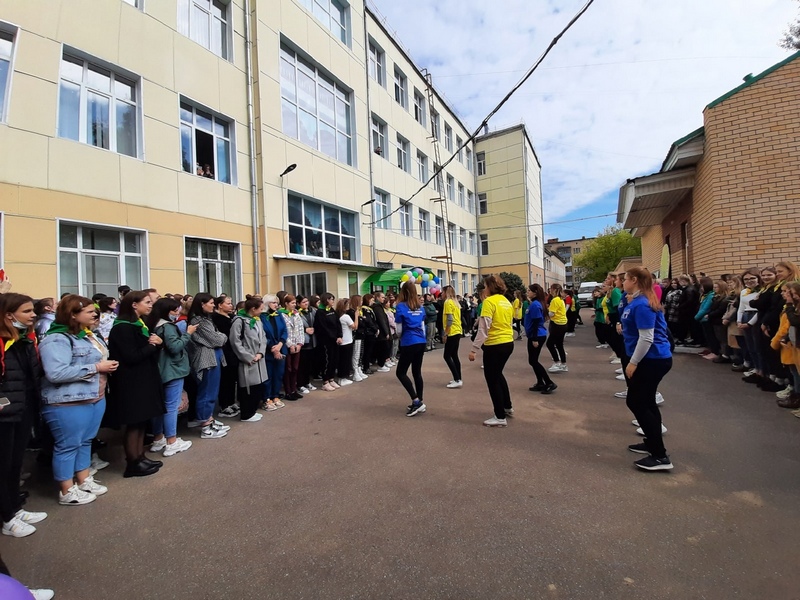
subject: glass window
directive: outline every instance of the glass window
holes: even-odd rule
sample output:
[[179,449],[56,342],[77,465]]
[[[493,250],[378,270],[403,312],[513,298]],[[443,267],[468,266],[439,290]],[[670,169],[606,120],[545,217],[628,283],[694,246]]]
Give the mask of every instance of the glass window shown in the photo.
[[410,150],[410,143],[398,134],[397,137],[397,145],[396,149],[397,155],[397,166],[403,170],[410,173],[411,171],[409,154]]
[[348,7],[338,0],[302,0],[303,5],[327,28],[330,30],[337,39],[346,44],[348,43]]
[[486,174],[486,169],[485,154],[484,152],[480,152],[476,154],[477,168],[477,176],[481,176]]
[[387,158],[388,154],[386,151],[386,125],[380,121],[377,117],[373,116],[371,121],[372,145],[373,152],[386,158]]
[[180,104],[181,134],[181,155],[182,167],[185,172],[193,173],[199,176],[227,183],[232,183],[232,161],[233,155],[231,135],[232,126],[225,118],[214,115],[183,100]]
[[352,165],[352,135],[350,93],[287,47],[282,45],[280,62],[282,111],[282,121],[283,133],[343,163]]
[[483,256],[487,256],[489,253],[489,249],[488,234],[480,234],[480,254]]
[[427,127],[426,110],[426,102],[424,97],[419,90],[415,89],[414,96],[414,116],[416,121],[424,127]]
[[400,69],[395,66],[394,75],[394,93],[396,102],[400,104],[404,109],[408,109],[408,98],[407,79]]
[[446,180],[447,199],[451,201],[455,202],[455,180],[451,175],[447,175]]
[[456,139],[457,159],[459,163],[463,162],[463,151],[461,147],[463,145],[463,141],[461,138],[457,136]]
[[399,213],[400,215],[400,234],[411,237],[413,233],[412,227],[411,208],[410,203],[406,203],[401,200],[401,204]]
[[424,241],[430,241],[430,213],[419,208],[419,217],[418,222],[420,234],[420,239]]
[[385,54],[377,46],[370,42],[369,47],[369,62],[368,66],[369,70],[369,75],[382,86],[386,87]]
[[449,242],[451,250],[457,249],[457,239],[456,226],[452,223],[448,223],[448,232]]
[[239,292],[238,280],[240,270],[238,260],[238,245],[205,240],[185,239],[186,293],[194,295],[200,292],[207,292],[216,297],[225,294],[236,297]]
[[488,214],[488,207],[487,194],[483,193],[478,194],[479,214]]
[[448,152],[453,152],[453,131],[451,127],[445,123],[445,147]]
[[110,296],[116,296],[118,286],[125,284],[134,289],[142,289],[147,282],[143,272],[144,261],[142,237],[142,233],[91,226],[85,226],[61,222],[59,226],[59,269],[60,293],[74,293],[90,297],[100,292]]
[[465,150],[466,154],[466,166],[469,171],[472,172],[473,165],[472,164],[472,151],[468,146]]
[[301,295],[307,297],[314,295],[320,295],[327,291],[327,274],[324,272],[309,273],[296,275],[283,276],[283,289],[294,296]]
[[418,177],[421,183],[426,183],[429,177],[428,170],[428,159],[426,155],[419,151],[417,151],[417,167]]
[[474,193],[471,191],[467,191],[467,209],[471,214],[475,214],[476,210]]
[[83,60],[65,54],[62,58],[59,92],[59,112],[58,133],[59,137],[70,139],[134,157],[138,156],[138,130],[137,83],[123,76]]
[[461,252],[467,252],[468,248],[467,243],[467,233],[464,228],[460,228],[459,233],[459,248]]
[[9,81],[11,73],[11,60],[13,52],[14,35],[6,31],[0,31],[0,120],[5,121],[6,109],[8,102],[8,97]]
[[[336,208],[322,205],[315,201],[290,194],[288,200],[290,214],[299,212],[302,216],[290,219],[289,234],[290,253],[294,254],[350,261],[358,261],[358,238],[356,214]],[[324,212],[324,221],[320,218]]]
[[437,245],[445,245],[445,236],[444,232],[443,219],[437,216],[435,219],[435,231],[436,241],[435,239]]
[[469,242],[468,252],[471,256],[476,254],[476,238],[474,233],[470,232],[468,235],[468,244]]
[[464,186],[460,183],[458,185],[458,205],[462,208],[466,207],[465,206],[465,190]]
[[230,60],[228,35],[230,29],[229,2],[222,0],[178,0],[178,23],[180,33],[188,37],[223,59]]
[[432,134],[435,139],[438,140],[440,139],[440,121],[439,114],[433,109],[431,109],[431,114]]
[[382,229],[390,229],[390,206],[389,195],[384,192],[376,190],[375,193],[375,226]]

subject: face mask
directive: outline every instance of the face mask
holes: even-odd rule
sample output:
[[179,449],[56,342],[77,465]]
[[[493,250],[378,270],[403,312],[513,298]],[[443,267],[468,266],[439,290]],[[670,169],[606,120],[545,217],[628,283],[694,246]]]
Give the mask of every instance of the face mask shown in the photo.
[[12,323],[12,326],[17,329],[22,330],[27,330],[28,326],[25,325],[15,319]]
[[178,315],[173,314],[169,314],[169,317],[170,321],[174,322],[177,321],[178,317]]

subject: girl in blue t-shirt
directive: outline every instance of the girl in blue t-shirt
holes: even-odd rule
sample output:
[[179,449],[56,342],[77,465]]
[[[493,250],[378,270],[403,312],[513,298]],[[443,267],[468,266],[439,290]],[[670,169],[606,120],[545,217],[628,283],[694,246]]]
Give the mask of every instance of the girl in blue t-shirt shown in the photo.
[[[395,315],[395,326],[399,341],[400,350],[396,373],[396,377],[399,379],[411,398],[412,404],[408,406],[406,416],[411,417],[424,412],[426,408],[423,399],[422,363],[427,341],[425,329],[425,311],[419,298],[415,284],[411,281],[406,281],[401,288]],[[414,380],[413,385],[407,373],[410,366]]]
[[550,378],[547,370],[539,361],[539,356],[547,338],[547,329],[545,325],[545,314],[546,298],[544,290],[538,283],[530,286],[527,292],[529,304],[525,313],[523,322],[527,338],[528,360],[537,378],[536,384],[528,389],[545,394],[550,394],[558,387]]
[[653,280],[649,271],[641,266],[626,271],[623,286],[627,301],[621,303],[620,315],[626,360],[625,372],[628,382],[626,404],[638,421],[645,436],[643,443],[629,445],[629,451],[649,455],[633,464],[644,470],[671,470],[673,466],[663,444],[661,415],[656,402],[657,387],[672,365],[672,356],[663,309],[653,290]]

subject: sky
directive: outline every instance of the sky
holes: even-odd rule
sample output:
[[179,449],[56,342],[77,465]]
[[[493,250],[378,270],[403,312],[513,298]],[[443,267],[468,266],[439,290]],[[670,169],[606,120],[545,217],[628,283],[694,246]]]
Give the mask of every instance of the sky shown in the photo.
[[[777,45],[788,25],[798,16],[800,5],[792,0],[596,0],[582,18],[565,34],[534,74],[489,123],[490,131],[524,122],[542,167],[545,238],[570,239],[593,236],[615,222],[619,189],[626,179],[658,171],[672,142],[703,125],[702,111],[707,104],[741,84],[746,74],[758,74],[791,54]],[[584,5],[587,0],[367,0],[419,67],[431,71],[434,85],[472,132],[535,62],[557,34]]]

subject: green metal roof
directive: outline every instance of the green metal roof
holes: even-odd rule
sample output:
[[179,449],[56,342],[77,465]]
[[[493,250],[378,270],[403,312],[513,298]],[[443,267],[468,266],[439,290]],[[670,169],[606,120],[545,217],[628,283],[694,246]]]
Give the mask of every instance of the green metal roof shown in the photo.
[[800,57],[800,50],[782,61],[776,64],[757,75],[748,77],[744,83],[735,88],[708,104],[706,108],[712,108],[718,105],[744,89],[748,87],[789,63]]
[[664,160],[662,163],[661,171],[663,171],[670,156],[675,149],[699,137],[702,137],[705,133],[704,128],[702,125],[701,127],[693,131],[672,143]]
[[362,292],[367,293],[371,291],[371,285],[400,287],[402,276],[414,268],[418,268],[422,269],[424,273],[435,275],[432,270],[422,267],[410,267],[412,268],[395,269],[387,270],[374,273],[364,280],[361,286]]

